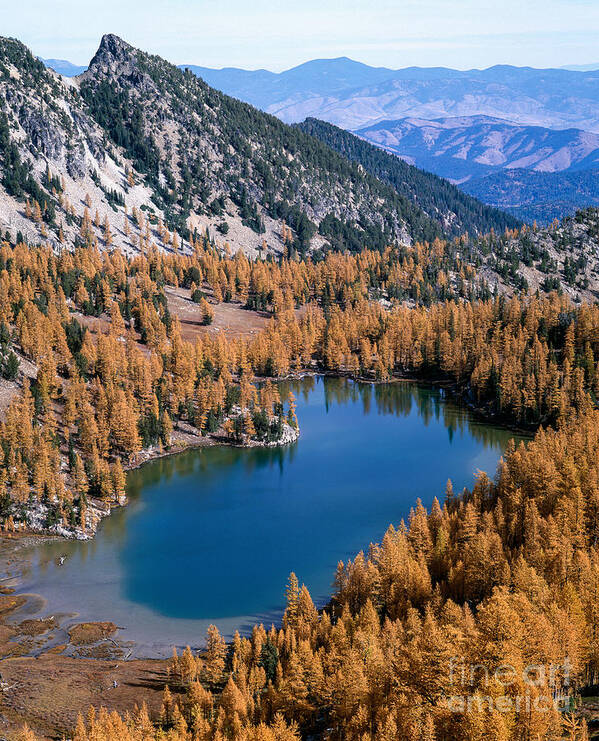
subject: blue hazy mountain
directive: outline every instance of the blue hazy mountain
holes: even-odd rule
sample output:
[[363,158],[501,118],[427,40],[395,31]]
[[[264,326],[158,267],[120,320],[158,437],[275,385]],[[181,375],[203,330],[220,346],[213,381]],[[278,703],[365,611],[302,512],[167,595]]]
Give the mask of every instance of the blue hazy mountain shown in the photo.
[[551,172],[593,169],[599,167],[599,134],[573,128],[558,130],[537,126],[528,126],[485,116],[453,117],[430,120],[409,118],[392,121],[383,121],[357,131],[358,135],[411,163],[458,183],[491,174],[503,169],[525,169],[540,172]]
[[582,207],[599,206],[599,169],[548,173],[519,169],[507,169],[486,177],[473,179],[464,184],[462,188],[465,192],[489,204],[511,213],[521,220],[543,224],[572,215]]
[[274,73],[263,69],[252,71],[235,68],[214,69],[192,65],[179,65],[189,69],[211,86],[229,94],[264,110],[270,109],[273,104],[299,96],[311,95],[316,96],[331,95],[347,90],[374,84],[389,78],[394,74],[393,70],[385,68],[374,68],[346,57],[334,59],[312,60],[280,73]]
[[372,67],[343,57],[338,59],[314,60],[280,73],[274,73],[263,70],[251,71],[229,68],[218,70],[186,65],[212,86],[276,115],[287,122],[298,122],[312,116],[353,131],[380,121],[409,117],[429,119],[448,117],[481,115],[550,128],[578,128],[599,132],[599,70],[582,72],[563,69],[539,69],[501,65],[482,70],[461,71],[445,68],[425,68],[413,67],[397,70]]
[[73,64],[67,60],[57,59],[49,59],[39,58],[45,65],[45,66],[50,68],[62,75],[68,77],[76,76],[84,72],[87,68],[87,66],[81,66]]
[[592,71],[599,70],[599,62],[595,63],[575,65],[565,65],[560,68],[573,71]]

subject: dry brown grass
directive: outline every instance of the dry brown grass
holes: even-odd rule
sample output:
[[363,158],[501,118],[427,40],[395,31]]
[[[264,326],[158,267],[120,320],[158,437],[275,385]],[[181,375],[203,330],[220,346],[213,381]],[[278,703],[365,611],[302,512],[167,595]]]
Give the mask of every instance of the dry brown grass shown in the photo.
[[202,324],[202,320],[200,307],[190,299],[190,291],[183,288],[165,287],[169,311],[179,318],[183,338],[190,341],[207,333],[216,334],[222,332],[229,338],[254,336],[267,325],[270,317],[267,313],[246,310],[238,303],[211,303],[214,314],[214,319],[211,325],[206,326]]
[[111,622],[84,622],[72,626],[68,631],[71,643],[78,646],[81,645],[91,644],[113,635],[117,630],[117,626]]
[[71,658],[48,652],[36,658],[25,657],[9,658],[0,662],[0,671],[8,689],[1,693],[2,711],[0,718],[0,734],[11,740],[25,722],[37,732],[50,739],[70,738],[79,712],[85,714],[90,706],[107,708],[123,713],[144,700],[153,716],[159,713],[163,690],[167,680],[165,661],[151,660],[139,660],[127,661]]

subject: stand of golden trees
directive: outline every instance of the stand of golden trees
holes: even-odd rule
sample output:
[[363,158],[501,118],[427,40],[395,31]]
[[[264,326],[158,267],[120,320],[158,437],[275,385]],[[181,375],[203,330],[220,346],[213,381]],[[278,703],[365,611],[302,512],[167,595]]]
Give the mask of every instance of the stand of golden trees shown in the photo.
[[[91,248],[54,255],[49,249],[20,246],[12,249],[6,244],[0,248],[0,330],[2,345],[13,347],[32,364],[21,380],[21,390],[7,408],[0,426],[0,517],[7,530],[28,522],[28,512],[39,503],[45,507],[46,525],[87,528],[88,497],[110,501],[122,498],[125,484],[123,465],[134,461],[142,449],[169,447],[174,425],[191,434],[222,434],[234,442],[275,441],[282,431],[286,416],[276,386],[268,383],[259,391],[252,382],[253,374],[244,345],[209,336],[193,344],[182,339],[178,319],[170,316],[164,295],[150,276],[117,253],[109,256]],[[81,311],[89,315],[100,314],[96,332],[89,331]]]
[[[84,519],[87,496],[119,497],[124,489],[124,463],[150,445],[167,445],[175,425],[206,433],[223,427],[227,437],[243,440],[284,415],[276,387],[268,382],[256,389],[255,376],[277,377],[308,369],[382,380],[399,375],[445,382],[480,411],[519,425],[542,426],[528,446],[509,447],[493,481],[481,474],[472,490],[456,495],[449,486],[443,506],[436,500],[429,513],[419,502],[406,523],[389,529],[382,542],[338,568],[331,605],[320,612],[293,575],[289,582],[285,617],[281,629],[256,627],[249,639],[237,636],[229,647],[213,628],[202,655],[173,656],[161,717],[151,721],[143,708],[124,718],[102,711],[77,724],[76,741],[167,739],[174,741],[281,740],[311,737],[365,741],[459,739],[510,741],[543,738],[586,738],[586,730],[572,715],[558,712],[552,700],[568,704],[579,688],[599,682],[599,415],[593,408],[599,381],[599,307],[572,304],[563,298],[491,298],[476,302],[448,300],[428,306],[402,304],[391,285],[415,291],[427,252],[333,255],[320,262],[257,261],[219,256],[210,245],[197,245],[193,256],[163,255],[154,250],[132,259],[88,247],[55,255],[48,249],[4,246],[0,249],[0,335],[34,364],[37,372],[8,409],[0,431],[3,514],[8,527],[19,503],[50,502],[61,520]],[[178,320],[169,313],[164,285],[211,293],[213,300],[235,300],[274,315],[265,330],[252,339],[229,339],[206,333],[193,344],[182,339]],[[88,317],[96,317],[101,327],[95,334],[84,328]],[[509,684],[498,678],[508,664],[514,674]]]
[[599,413],[591,411],[554,430],[541,430],[528,445],[510,446],[493,482],[482,473],[472,490],[456,496],[449,485],[443,507],[436,498],[429,513],[419,501],[406,522],[389,529],[381,542],[337,569],[333,598],[327,610],[317,611],[308,593],[292,573],[287,590],[287,607],[281,629],[256,627],[249,638],[236,637],[228,647],[214,626],[208,632],[205,649],[199,656],[187,649],[169,662],[169,682],[157,726],[150,722],[145,707],[124,718],[103,711],[77,723],[75,741],[141,741],[149,738],[176,741],[285,741],[309,737],[355,741],[432,741],[436,739],[507,740],[559,738],[588,739],[586,728],[569,710],[571,696],[582,686],[596,683],[599,677],[599,549]]

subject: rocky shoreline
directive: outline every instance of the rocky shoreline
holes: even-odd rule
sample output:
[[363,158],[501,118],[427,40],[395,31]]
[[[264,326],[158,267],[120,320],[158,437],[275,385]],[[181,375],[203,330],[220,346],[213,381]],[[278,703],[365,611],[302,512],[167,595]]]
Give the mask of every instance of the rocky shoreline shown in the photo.
[[[181,424],[172,432],[171,445],[167,448],[154,446],[144,449],[137,454],[134,460],[123,467],[125,471],[137,470],[148,463],[161,458],[174,456],[191,449],[223,445],[248,448],[257,447],[278,447],[294,443],[300,438],[300,427],[293,427],[284,420],[282,427],[282,433],[279,439],[272,441],[249,440],[242,443],[233,443],[217,433],[201,437],[190,425]],[[88,540],[94,537],[101,521],[111,513],[113,509],[127,504],[127,499],[125,495],[117,501],[108,502],[97,498],[89,498],[86,509],[86,527],[77,526],[70,529],[59,523],[48,527],[44,525],[51,507],[41,502],[33,503],[27,510],[28,526],[18,528],[15,533],[19,536],[55,536],[69,539]]]

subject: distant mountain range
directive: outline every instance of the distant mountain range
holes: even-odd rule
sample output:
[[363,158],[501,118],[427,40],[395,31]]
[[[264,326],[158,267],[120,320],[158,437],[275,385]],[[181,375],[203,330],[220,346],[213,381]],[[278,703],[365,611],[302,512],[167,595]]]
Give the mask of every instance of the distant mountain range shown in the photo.
[[573,214],[577,209],[597,204],[599,164],[599,134],[574,128],[558,130],[537,126],[526,126],[484,116],[473,116],[428,120],[409,118],[393,121],[383,121],[356,132],[359,136],[414,165],[458,183],[463,190],[489,204],[505,210],[526,221],[544,223]]
[[[418,166],[462,185],[469,181],[497,175],[487,188],[481,180],[474,186],[482,199],[490,199],[500,181],[508,191],[501,200],[507,200],[512,210],[524,205],[526,213],[543,223],[554,194],[556,178],[549,178],[544,192],[545,173],[568,172],[572,199],[554,204],[558,216],[569,215],[574,207],[588,206],[588,178],[581,173],[599,168],[599,65],[585,65],[578,69],[536,69],[501,65],[482,70],[461,71],[445,68],[407,68],[398,70],[374,67],[343,57],[335,59],[313,60],[277,74],[266,70],[251,71],[235,68],[214,69],[182,64],[211,86],[289,122],[299,122],[309,117],[320,119],[350,131]],[[64,75],[79,74],[82,68],[57,60],[45,62]],[[535,171],[536,178],[498,176],[503,170]],[[531,193],[525,193],[527,183],[531,183]],[[497,198],[486,202],[497,206]],[[536,201],[541,209],[535,212]]]
[[68,77],[73,77],[83,73],[87,68],[87,66],[76,65],[66,60],[58,59],[49,59],[39,58],[45,65],[45,66],[50,68],[62,75]]
[[234,68],[216,70],[188,65],[190,69],[212,86],[276,115],[286,122],[298,122],[308,117],[318,118],[352,131],[380,121],[410,117],[428,119],[447,117],[483,115],[529,125],[536,125],[552,128],[577,128],[599,132],[599,71],[580,72],[561,69],[538,69],[501,65],[482,70],[461,71],[445,68],[408,68],[397,70],[372,67],[343,57],[336,59],[311,61],[281,73],[241,70]]
[[456,182],[461,182],[491,174],[502,169],[522,169],[544,172],[584,170],[599,167],[599,134],[576,129],[554,130],[538,126],[527,126],[485,116],[473,116],[427,120],[412,118],[381,122],[357,131],[358,135],[411,163]]

